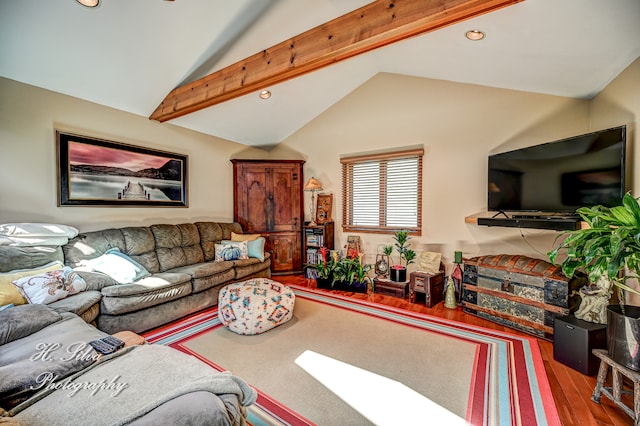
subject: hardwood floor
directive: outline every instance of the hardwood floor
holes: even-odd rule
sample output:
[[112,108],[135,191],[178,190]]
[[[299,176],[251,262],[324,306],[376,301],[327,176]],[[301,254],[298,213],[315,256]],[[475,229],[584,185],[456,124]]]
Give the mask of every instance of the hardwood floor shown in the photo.
[[[600,405],[591,401],[591,395],[595,386],[596,378],[585,375],[553,359],[553,343],[542,339],[537,339],[555,402],[558,410],[562,425],[610,425],[620,426],[633,424],[632,419],[606,397],[602,396]],[[445,308],[442,302],[431,308],[418,303],[410,303],[408,300],[379,294],[370,295],[340,291],[320,290],[360,299],[366,300],[412,311],[423,313],[487,328],[510,332],[517,335],[530,336],[463,312],[460,307],[454,310]],[[306,279],[301,275],[274,276],[273,279],[283,283],[315,288],[315,281]],[[632,406],[631,399],[625,401]]]

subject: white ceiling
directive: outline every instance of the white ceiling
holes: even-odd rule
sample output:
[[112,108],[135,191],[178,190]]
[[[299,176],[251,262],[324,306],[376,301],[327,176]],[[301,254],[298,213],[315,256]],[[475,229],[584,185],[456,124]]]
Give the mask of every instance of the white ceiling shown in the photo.
[[[169,123],[251,146],[272,146],[282,141],[377,73],[386,72],[578,98],[592,98],[640,55],[640,0],[528,0],[501,10],[357,57],[269,88],[274,95],[265,102],[254,93],[173,120]],[[366,4],[369,0],[144,0],[103,0],[97,9],[88,9],[71,0],[0,0],[0,76],[148,117],[173,88],[226,66]],[[479,28],[488,34],[480,43],[464,39],[465,30]]]

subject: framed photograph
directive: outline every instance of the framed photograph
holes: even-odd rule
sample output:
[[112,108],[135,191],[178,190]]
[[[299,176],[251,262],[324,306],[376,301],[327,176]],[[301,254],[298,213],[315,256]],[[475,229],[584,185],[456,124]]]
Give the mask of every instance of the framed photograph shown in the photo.
[[360,236],[354,235],[349,235],[347,238],[347,243],[345,247],[345,252],[344,256],[348,258],[352,258],[362,253]]
[[117,142],[70,134],[56,131],[58,166],[58,206],[112,206],[187,207],[187,156],[173,153],[149,149]]
[[316,223],[321,224],[332,221],[332,201],[333,197],[332,194],[319,194],[317,197]]

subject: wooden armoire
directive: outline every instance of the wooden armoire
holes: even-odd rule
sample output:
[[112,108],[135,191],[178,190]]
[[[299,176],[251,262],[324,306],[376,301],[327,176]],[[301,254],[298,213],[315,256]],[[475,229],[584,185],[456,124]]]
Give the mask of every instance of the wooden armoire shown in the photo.
[[241,224],[245,233],[258,233],[266,238],[265,250],[271,252],[271,272],[277,274],[298,273],[302,271],[302,229],[304,217],[303,194],[303,160],[247,160],[233,159],[234,175],[234,220]]

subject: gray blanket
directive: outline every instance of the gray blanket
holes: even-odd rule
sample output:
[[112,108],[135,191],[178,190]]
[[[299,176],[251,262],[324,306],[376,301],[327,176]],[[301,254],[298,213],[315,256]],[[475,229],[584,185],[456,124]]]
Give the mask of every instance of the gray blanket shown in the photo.
[[140,418],[165,403],[188,393],[203,391],[218,395],[235,395],[242,408],[241,414],[229,412],[229,425],[245,425],[246,406],[255,402],[258,393],[241,379],[227,372],[219,373],[195,358],[165,346],[144,345],[126,348],[118,352],[116,356],[106,357],[80,373],[60,381],[50,383],[36,396],[11,410],[10,414],[17,420],[26,424],[67,425],[71,424],[116,425],[126,424]]

